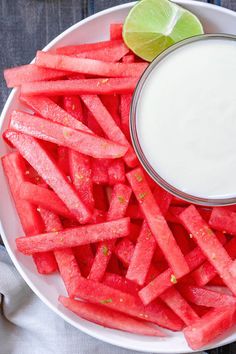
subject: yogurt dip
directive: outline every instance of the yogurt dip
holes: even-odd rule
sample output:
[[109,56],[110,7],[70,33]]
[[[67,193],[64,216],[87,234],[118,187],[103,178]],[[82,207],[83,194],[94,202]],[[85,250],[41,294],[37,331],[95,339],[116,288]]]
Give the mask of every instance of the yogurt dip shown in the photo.
[[200,39],[189,41],[182,45],[176,47],[155,64],[153,63],[142,86],[138,96],[136,108],[136,123],[137,137],[143,153],[151,166],[163,180],[172,186],[185,193],[201,198],[220,199],[236,197],[236,39],[222,36],[204,36]]

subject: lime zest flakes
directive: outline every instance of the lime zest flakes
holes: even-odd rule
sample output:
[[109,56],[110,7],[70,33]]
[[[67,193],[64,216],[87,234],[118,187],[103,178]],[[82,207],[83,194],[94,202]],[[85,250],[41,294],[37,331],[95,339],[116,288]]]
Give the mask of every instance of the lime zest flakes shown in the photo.
[[173,284],[176,284],[177,282],[177,280],[174,274],[172,274],[170,280]]
[[122,196],[120,195],[119,194],[118,199],[121,204],[124,204],[125,200],[126,199]]
[[63,134],[65,138],[69,137],[71,135],[71,131],[68,129],[63,129]]
[[143,201],[147,194],[147,192],[142,192],[144,193],[140,193],[138,196],[139,200],[142,200]]
[[212,230],[207,227],[206,230],[207,234],[212,235],[213,235],[213,234]]
[[146,240],[149,240],[152,236],[152,234],[150,230],[149,229],[146,236]]
[[139,313],[139,316],[143,318],[143,317],[147,319],[148,317],[148,315],[143,313]]
[[110,298],[106,299],[100,301],[101,304],[105,304],[112,303],[112,299]]
[[102,84],[104,84],[108,82],[110,80],[107,78],[105,79],[103,79],[97,82],[97,87],[101,85]]
[[85,177],[84,176],[80,174],[77,174],[76,172],[75,177],[76,179],[81,180]]
[[51,229],[51,232],[58,232],[58,229],[55,227]]
[[105,151],[107,149],[108,145],[106,142],[102,142],[101,146]]
[[108,256],[109,249],[108,248],[105,244],[102,248],[102,251],[103,255]]
[[212,253],[212,260],[216,260],[216,254],[214,253]]
[[140,174],[136,173],[134,175],[136,179],[138,182],[142,182],[143,180],[143,178]]

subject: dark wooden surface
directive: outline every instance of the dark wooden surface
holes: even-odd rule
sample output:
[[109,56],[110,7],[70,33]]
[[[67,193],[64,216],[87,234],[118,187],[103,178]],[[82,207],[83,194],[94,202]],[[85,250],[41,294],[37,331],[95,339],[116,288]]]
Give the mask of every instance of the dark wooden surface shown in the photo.
[[[42,48],[51,40],[60,33],[73,24],[90,15],[109,7],[132,1],[126,0],[125,1],[119,0],[0,0],[0,70],[1,74],[0,91],[0,109],[1,111],[9,93],[5,85],[2,74],[4,68],[27,63],[33,58],[36,50]],[[236,343],[223,347],[207,352],[210,354],[236,354]],[[213,3],[236,10],[236,0],[208,0]]]

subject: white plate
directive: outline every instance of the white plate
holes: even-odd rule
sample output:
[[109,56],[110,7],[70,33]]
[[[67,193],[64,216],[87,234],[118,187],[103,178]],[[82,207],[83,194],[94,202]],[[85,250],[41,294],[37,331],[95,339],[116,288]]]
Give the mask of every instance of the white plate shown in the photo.
[[[1,201],[0,206],[0,232],[8,252],[16,267],[24,279],[31,288],[41,299],[48,306],[61,317],[75,327],[94,337],[109,343],[126,348],[140,351],[158,353],[184,353],[191,352],[185,341],[182,333],[170,333],[168,337],[164,339],[144,337],[102,327],[81,319],[58,304],[57,299],[59,294],[65,294],[65,290],[59,275],[41,276],[37,274],[35,267],[30,257],[24,256],[16,251],[15,238],[23,234],[9,191],[7,183],[3,173],[2,168],[0,168]],[[110,23],[124,22],[123,21],[134,3],[130,3],[108,9],[92,16],[84,20],[73,26],[61,34],[50,43],[44,50],[54,49],[58,47],[77,43],[92,42],[103,40],[108,37]],[[227,33],[236,34],[236,13],[220,7],[194,1],[183,1],[177,1],[198,16],[204,26],[205,32],[212,33]],[[20,105],[18,99],[19,90],[13,90],[8,99],[3,111],[0,122],[1,126],[1,133],[6,129],[10,112],[14,109],[19,109]],[[236,340],[236,335],[232,331],[216,342],[212,343],[210,348],[230,343]],[[1,138],[0,143],[0,156],[8,152],[9,149]]]

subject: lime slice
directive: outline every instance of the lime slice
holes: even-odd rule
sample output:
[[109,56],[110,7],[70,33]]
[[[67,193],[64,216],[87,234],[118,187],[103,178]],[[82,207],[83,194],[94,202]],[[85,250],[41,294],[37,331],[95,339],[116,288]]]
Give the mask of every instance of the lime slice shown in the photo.
[[197,17],[190,12],[179,6],[167,0],[141,0],[130,11],[125,21],[123,28],[123,38],[127,46],[137,55],[147,61],[151,61],[161,52],[173,44],[186,38],[201,34],[203,33],[203,28]]

